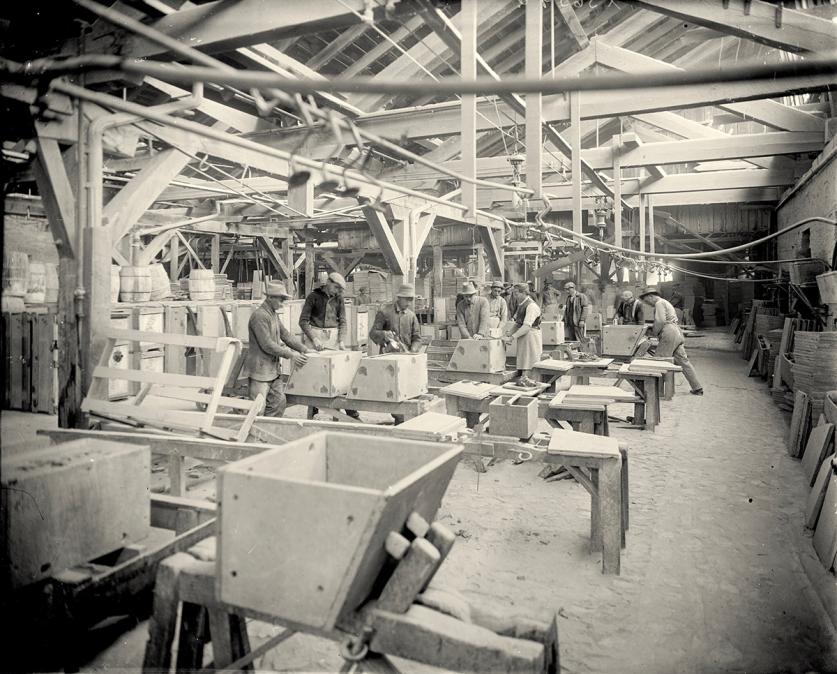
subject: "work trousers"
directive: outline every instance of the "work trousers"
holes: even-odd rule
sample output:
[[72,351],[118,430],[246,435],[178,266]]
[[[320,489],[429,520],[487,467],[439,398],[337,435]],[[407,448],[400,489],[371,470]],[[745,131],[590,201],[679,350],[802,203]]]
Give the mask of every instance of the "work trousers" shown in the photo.
[[282,417],[287,407],[287,399],[284,392],[284,382],[278,377],[271,381],[261,381],[249,378],[249,397],[252,401],[260,394],[264,394],[266,403],[263,415],[271,417]]
[[566,322],[564,327],[565,333],[565,341],[576,341],[580,342],[584,340],[586,336],[586,326],[576,326]]
[[687,355],[684,344],[685,340],[678,326],[671,324],[665,324],[659,337],[659,343],[654,354],[658,357],[672,357],[675,365],[681,367],[684,375],[688,382],[692,391],[694,391],[702,388],[696,372]]

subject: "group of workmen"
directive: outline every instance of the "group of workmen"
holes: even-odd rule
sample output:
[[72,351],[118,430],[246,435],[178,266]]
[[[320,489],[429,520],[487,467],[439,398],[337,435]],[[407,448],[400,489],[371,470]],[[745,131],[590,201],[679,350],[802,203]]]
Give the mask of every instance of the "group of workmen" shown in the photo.
[[[307,363],[309,353],[329,348],[345,350],[347,323],[343,293],[347,283],[341,274],[332,272],[321,287],[314,289],[307,297],[299,319],[302,339],[298,339],[281,322],[277,313],[290,296],[282,282],[267,283],[265,302],[252,313],[249,323],[249,347],[246,364],[249,374],[249,395],[252,400],[262,393],[266,400],[265,416],[282,416],[287,406],[280,370],[281,358],[291,359],[295,367]],[[467,281],[462,286],[456,302],[456,323],[462,340],[501,337],[508,346],[515,344],[517,369],[520,383],[533,386],[532,369],[542,357],[541,306],[529,283],[506,284],[496,281],[490,284],[488,297],[481,296],[474,282]],[[648,287],[635,299],[631,291],[624,291],[616,313],[616,321],[625,324],[644,324],[642,303],[654,308],[653,335],[660,339],[654,355],[671,358],[681,367],[694,395],[703,395],[703,389],[683,347],[685,342],[674,307],[652,287]],[[412,308],[416,293],[413,284],[401,284],[393,302],[382,306],[377,312],[369,332],[369,338],[385,353],[399,352],[418,353],[422,345],[418,318]],[[577,342],[585,342],[592,309],[591,301],[571,281],[565,283],[566,299],[563,311],[565,340]],[[329,339],[330,330],[337,328],[336,343]],[[357,411],[346,410],[347,415],[357,418]]]

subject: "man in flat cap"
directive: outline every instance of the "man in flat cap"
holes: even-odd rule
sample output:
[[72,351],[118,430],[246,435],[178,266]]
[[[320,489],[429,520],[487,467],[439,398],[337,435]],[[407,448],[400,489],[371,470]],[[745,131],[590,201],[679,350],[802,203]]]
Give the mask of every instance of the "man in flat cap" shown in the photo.
[[564,313],[564,319],[565,339],[569,341],[576,341],[580,342],[586,339],[586,323],[590,316],[592,309],[589,299],[584,294],[577,291],[576,286],[572,281],[569,281],[563,286],[567,293],[567,298]]
[[280,358],[291,358],[295,365],[304,365],[307,360],[306,354],[311,350],[294,337],[282,324],[277,313],[290,296],[286,291],[283,283],[274,282],[267,285],[265,301],[252,314],[248,322],[249,342],[246,364],[249,375],[249,398],[254,399],[261,393],[266,398],[265,416],[282,417],[287,406],[283,383],[280,376]]
[[654,324],[651,332],[659,338],[659,343],[655,351],[655,357],[672,357],[675,365],[680,366],[690,386],[691,394],[702,396],[704,392],[695,370],[688,357],[685,348],[685,339],[679,327],[679,322],[673,305],[662,297],[656,287],[651,286],[644,288],[640,296],[641,301],[654,309]]
[[[299,318],[299,325],[303,334],[303,343],[319,352],[329,346],[327,329],[338,328],[337,341],[333,346],[338,350],[346,350],[345,341],[347,330],[347,323],[345,306],[342,294],[346,287],[346,282],[343,276],[335,271],[328,275],[326,282],[320,287],[313,290],[307,297]],[[355,419],[359,419],[359,412],[347,409],[344,413]],[[317,414],[318,408],[312,407],[311,414]]]
[[487,337],[489,328],[489,304],[487,299],[478,295],[475,285],[469,281],[465,281],[459,294],[463,297],[456,306],[456,317],[461,339],[478,339]]
[[335,328],[339,329],[335,346],[337,350],[345,350],[345,342],[347,331],[347,323],[345,307],[342,294],[346,287],[346,282],[343,276],[335,271],[328,275],[326,282],[320,287],[314,289],[307,297],[299,318],[299,325],[303,334],[303,342],[308,346],[319,351],[324,349],[327,345],[327,334],[325,330]]
[[641,325],[643,321],[642,302],[636,298],[631,290],[624,290],[621,294],[621,300],[616,312],[616,317],[618,324],[629,325]]
[[529,294],[529,286],[525,282],[514,285],[514,290],[517,307],[514,319],[515,330],[503,340],[509,345],[516,341],[516,367],[520,376],[519,382],[524,385],[534,385],[538,384],[530,376],[534,365],[540,360],[543,351],[542,336],[540,328],[541,316],[541,311],[539,306]]
[[491,285],[490,295],[488,299],[489,319],[489,327],[494,328],[503,326],[509,320],[509,311],[507,303],[502,294],[505,285],[500,281],[494,281]]
[[[415,287],[411,284],[402,284],[397,292],[395,301],[384,305],[377,311],[374,321],[369,333],[369,338],[376,344],[380,346],[382,353],[404,352],[418,353],[421,347],[420,326],[416,315],[411,308],[415,295]],[[392,414],[396,425],[404,422],[404,416]]]

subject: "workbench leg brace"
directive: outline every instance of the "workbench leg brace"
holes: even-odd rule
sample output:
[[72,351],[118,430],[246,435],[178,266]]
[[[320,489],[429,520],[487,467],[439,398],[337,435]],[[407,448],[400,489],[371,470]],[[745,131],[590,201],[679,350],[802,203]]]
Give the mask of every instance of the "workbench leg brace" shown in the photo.
[[[344,671],[396,671],[386,655],[393,655],[453,671],[494,671],[554,674],[560,673],[557,618],[545,623],[470,604],[458,595],[428,585],[455,541],[454,533],[439,523],[428,524],[414,512],[405,525],[411,539],[391,531],[385,548],[397,562],[378,597],[338,624],[338,630],[320,635],[341,641],[341,654],[347,662]],[[202,556],[195,548],[168,558],[159,566],[143,670],[147,674],[170,670],[178,617],[178,608],[182,604],[176,662],[178,671],[201,670],[205,643],[212,641],[215,670],[252,670],[254,660],[297,632],[287,629],[251,651],[244,616],[277,623],[272,617],[220,603],[215,597],[215,561],[207,559],[205,545]]]

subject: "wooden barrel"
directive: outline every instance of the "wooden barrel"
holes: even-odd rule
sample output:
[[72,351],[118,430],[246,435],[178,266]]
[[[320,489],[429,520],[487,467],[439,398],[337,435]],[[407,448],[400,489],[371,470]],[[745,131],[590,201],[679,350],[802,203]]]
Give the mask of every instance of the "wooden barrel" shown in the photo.
[[152,285],[151,290],[151,300],[156,301],[163,300],[172,296],[170,281],[163,265],[159,264],[149,265]]
[[152,286],[150,266],[123,266],[120,270],[120,300],[123,302],[146,302],[150,300]]
[[214,299],[215,293],[215,277],[212,269],[193,269],[190,273],[188,284],[190,299],[197,301]]
[[45,303],[57,303],[58,301],[59,284],[58,273],[58,265],[54,263],[44,263],[45,269]]
[[23,297],[19,295],[12,295],[4,290],[0,299],[2,306],[2,313],[21,313],[25,311],[25,306]]
[[45,302],[46,282],[46,273],[44,263],[30,260],[28,267],[28,273],[27,290],[23,300],[28,304],[42,304]]
[[27,254],[19,251],[4,251],[3,279],[3,292],[11,296],[24,296],[27,290],[28,276],[28,269],[29,263]]
[[111,265],[111,292],[110,296],[111,302],[113,305],[119,301],[120,287],[120,265]]

